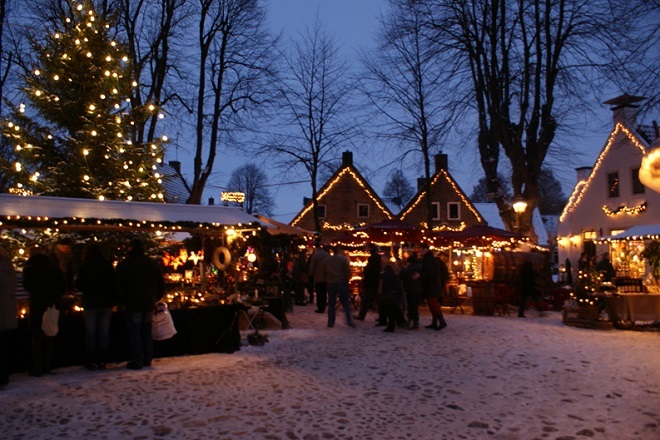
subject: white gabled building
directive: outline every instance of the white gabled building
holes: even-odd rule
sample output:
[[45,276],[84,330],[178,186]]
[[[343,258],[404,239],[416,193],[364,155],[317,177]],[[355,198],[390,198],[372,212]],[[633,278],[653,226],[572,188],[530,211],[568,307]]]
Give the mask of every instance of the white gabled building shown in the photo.
[[[640,225],[660,224],[660,194],[644,186],[639,179],[639,171],[642,159],[659,141],[657,125],[651,129],[637,125],[636,120],[637,103],[645,98],[626,95],[604,102],[612,106],[614,127],[596,161],[592,167],[577,168],[578,181],[560,217],[557,229],[557,240],[560,264],[570,259],[574,279],[577,274],[578,260],[584,251],[591,258],[610,250],[607,242],[597,242],[602,239]],[[619,255],[613,255],[612,262],[617,269]]]

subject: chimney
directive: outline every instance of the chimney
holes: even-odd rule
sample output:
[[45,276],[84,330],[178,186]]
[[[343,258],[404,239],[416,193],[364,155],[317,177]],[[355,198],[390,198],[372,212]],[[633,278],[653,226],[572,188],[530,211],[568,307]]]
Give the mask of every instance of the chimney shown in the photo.
[[348,151],[344,151],[342,155],[342,166],[352,166],[353,164],[353,156],[352,152]]
[[625,95],[620,96],[604,102],[607,105],[611,105],[611,109],[613,113],[613,119],[614,125],[621,123],[629,128],[635,128],[636,123],[637,109],[640,106],[635,104],[646,99],[643,97],[624,94]]
[[169,165],[173,168],[174,168],[177,173],[180,174],[181,174],[181,162],[179,161],[169,161]]
[[210,206],[214,206],[214,199],[213,197],[209,197],[208,201],[208,205]]
[[422,189],[426,184],[427,181],[426,178],[422,177],[418,178],[417,179],[417,190],[418,192],[422,190]]
[[439,153],[434,156],[435,160],[435,167],[436,173],[441,170],[449,171],[448,168],[448,158],[447,154]]
[[577,181],[579,182],[586,181],[591,173],[592,167],[584,166],[586,167],[583,167],[575,168],[577,175]]

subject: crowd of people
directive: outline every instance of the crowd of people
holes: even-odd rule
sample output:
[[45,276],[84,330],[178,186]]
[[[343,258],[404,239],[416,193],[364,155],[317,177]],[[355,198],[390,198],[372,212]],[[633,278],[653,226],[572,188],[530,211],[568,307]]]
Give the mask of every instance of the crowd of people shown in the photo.
[[446,262],[446,255],[441,253],[436,256],[433,250],[427,245],[421,247],[420,252],[412,251],[408,252],[405,260],[396,259],[392,254],[383,252],[374,244],[368,244],[369,256],[362,275],[361,299],[357,315],[353,316],[350,299],[350,282],[351,278],[350,261],[341,245],[331,247],[317,243],[314,251],[308,260],[303,250],[293,260],[290,273],[294,288],[294,301],[296,305],[316,304],[316,313],[328,313],[327,326],[334,327],[336,319],[336,305],[337,299],[342,307],[347,325],[355,328],[355,320],[363,321],[372,309],[377,314],[376,325],[385,327],[384,332],[394,332],[398,326],[415,330],[419,328],[419,307],[425,301],[431,311],[432,321],[426,328],[440,331],[447,326],[441,309],[442,299],[446,291],[449,280],[449,272]]
[[[31,362],[28,374],[36,377],[51,373],[54,343],[54,337],[43,332],[42,320],[47,308],[54,307],[62,310],[65,296],[76,289],[80,291],[85,325],[85,347],[86,358],[85,367],[90,370],[105,369],[110,338],[110,323],[113,307],[123,307],[131,357],[126,366],[132,369],[140,369],[151,364],[153,353],[151,326],[152,313],[155,303],[164,295],[164,279],[159,264],[146,256],[143,242],[138,239],[131,240],[127,247],[127,256],[115,269],[98,244],[92,242],[84,248],[82,263],[75,269],[73,261],[73,242],[67,238],[61,238],[49,253],[45,247],[36,245],[29,248],[29,257],[23,268],[22,284],[29,296],[29,326]],[[0,248],[0,386],[7,384],[9,379],[9,367],[8,363],[11,332],[17,328],[16,304],[16,271],[6,250]]]

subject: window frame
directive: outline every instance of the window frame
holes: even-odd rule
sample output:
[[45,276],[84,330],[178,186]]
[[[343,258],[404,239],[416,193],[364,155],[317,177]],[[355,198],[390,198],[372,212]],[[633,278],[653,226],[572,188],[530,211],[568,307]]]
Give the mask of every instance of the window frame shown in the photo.
[[645,194],[645,188],[644,184],[640,181],[639,177],[639,173],[640,167],[635,168],[631,169],[631,186],[633,195],[641,194]]
[[[356,211],[357,218],[365,218],[365,219],[370,217],[370,205],[368,204],[357,204],[357,213]],[[361,208],[365,208],[366,210],[366,215],[361,215],[360,212]]]
[[432,217],[432,220],[441,220],[441,211],[440,202],[432,202],[431,205],[434,209],[434,213]]
[[[447,220],[460,220],[461,218],[461,214],[460,203],[458,202],[447,202]],[[458,214],[454,217],[450,214],[452,214],[452,207],[456,207],[456,214]]]
[[608,197],[611,198],[620,197],[620,180],[618,171],[614,172],[607,173],[607,187]]

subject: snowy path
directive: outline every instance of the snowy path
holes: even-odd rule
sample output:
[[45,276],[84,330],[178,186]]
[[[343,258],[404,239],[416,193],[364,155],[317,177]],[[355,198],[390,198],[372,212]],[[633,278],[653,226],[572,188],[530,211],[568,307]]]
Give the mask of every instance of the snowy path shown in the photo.
[[[467,315],[448,315],[449,327],[441,332],[400,330],[390,335],[373,326],[372,314],[354,330],[345,326],[339,317],[335,328],[326,328],[324,316],[317,315],[309,305],[289,315],[293,330],[266,330],[270,341],[263,347],[246,346],[236,353],[157,359],[152,368],[134,372],[115,365],[105,372],[89,372],[77,367],[58,370],[56,375],[37,378],[13,374],[10,385],[0,392],[0,436],[4,439],[52,438],[135,439],[401,439],[651,439],[660,439],[660,332],[596,331],[562,326],[560,314],[553,311],[545,317],[482,317]],[[429,322],[427,310],[422,311],[424,325]]]

